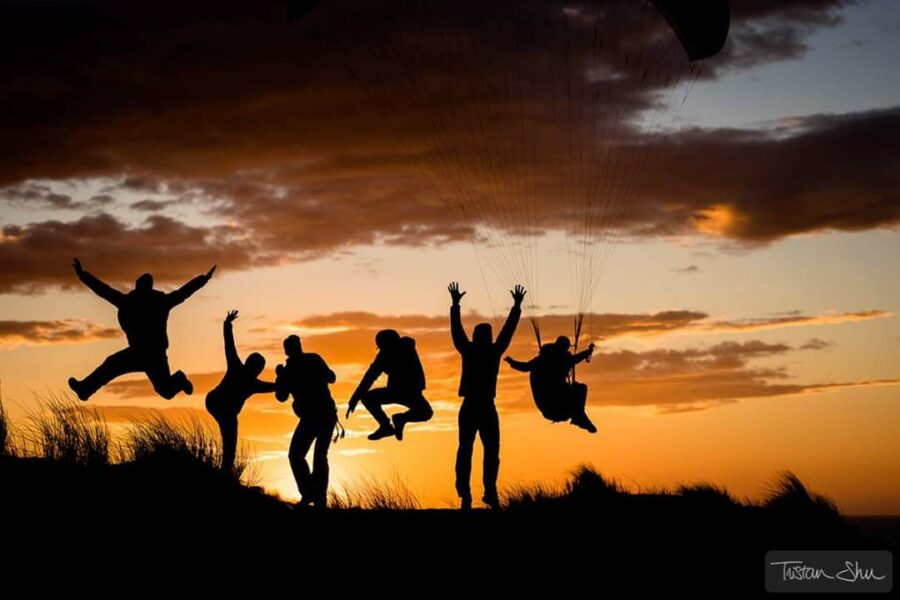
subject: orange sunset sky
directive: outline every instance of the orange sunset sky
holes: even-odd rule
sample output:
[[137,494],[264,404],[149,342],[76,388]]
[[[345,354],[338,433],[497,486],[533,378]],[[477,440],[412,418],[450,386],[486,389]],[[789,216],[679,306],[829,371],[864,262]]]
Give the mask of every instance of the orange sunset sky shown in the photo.
[[[235,331],[239,353],[263,352],[270,370],[283,359],[281,339],[295,332],[338,373],[333,393],[341,411],[375,352],[374,334],[389,327],[416,338],[436,418],[409,426],[404,441],[365,439],[375,424],[360,408],[346,424],[348,437],[331,448],[332,487],[373,479],[399,479],[427,506],[452,506],[459,358],[449,338],[447,282],[461,282],[466,327],[484,320],[502,324],[515,282],[529,286],[526,317],[539,316],[544,338],[572,333],[573,314],[587,311],[582,342],[596,341],[599,352],[577,375],[589,385],[588,412],[600,430],[596,435],[544,420],[532,404],[527,378],[502,366],[497,402],[502,418],[500,490],[521,482],[558,482],[584,462],[635,489],[709,480],[742,497],[757,497],[779,470],[791,470],[849,514],[900,514],[900,81],[900,6],[890,0],[733,0],[731,36],[722,53],[699,68],[664,64],[679,76],[651,81],[627,59],[600,73],[578,50],[591,47],[591,32],[622,28],[594,21],[586,2],[549,0],[571,45],[537,29],[488,28],[502,12],[479,18],[478,2],[458,2],[451,19],[443,0],[427,10],[433,21],[399,9],[367,16],[359,0],[335,0],[301,19],[288,20],[281,2],[196,2],[173,11],[154,3],[74,0],[57,5],[0,0],[0,60],[5,74],[0,99],[0,373],[4,405],[18,423],[34,405],[34,396],[63,389],[70,374],[82,377],[125,343],[112,308],[80,285],[70,267],[76,255],[91,273],[125,290],[146,270],[167,290],[218,264],[216,277],[169,318],[170,364],[191,376],[196,394],[160,401],[142,376],[120,378],[90,400],[116,428],[154,408],[178,417],[205,416],[203,398],[225,368],[220,323],[229,309],[240,309]],[[289,408],[262,394],[251,399],[240,417],[241,438],[254,452],[254,470],[261,484],[289,499],[298,497],[285,453],[297,420]],[[565,205],[602,178],[622,211],[583,226]],[[436,22],[472,43],[458,95],[438,93],[452,49],[428,28]],[[629,44],[675,44],[677,40],[656,15],[644,41],[636,30],[608,45],[628,56]],[[523,319],[508,355],[525,361],[536,353],[531,324]],[[604,175],[610,148],[627,179]],[[574,168],[566,131],[578,131],[579,165]],[[573,89],[582,102],[577,111],[554,102]],[[581,238],[600,261],[592,264],[572,244]],[[397,53],[416,47],[415,62],[397,62]],[[477,444],[473,488],[480,492]],[[393,52],[372,53],[387,39]]]

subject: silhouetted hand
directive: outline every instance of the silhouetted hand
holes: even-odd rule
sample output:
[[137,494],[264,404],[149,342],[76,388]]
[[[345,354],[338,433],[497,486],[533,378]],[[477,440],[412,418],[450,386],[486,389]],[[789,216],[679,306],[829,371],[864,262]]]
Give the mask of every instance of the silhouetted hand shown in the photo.
[[521,306],[522,303],[527,292],[524,287],[520,285],[516,285],[514,289],[510,291],[516,306]]
[[345,418],[349,419],[351,415],[355,410],[360,400],[355,396],[350,399],[346,413]]
[[76,273],[79,277],[83,274],[84,270],[78,258],[74,258],[73,261],[73,266]]
[[593,342],[591,342],[588,347],[589,354],[586,360],[586,362],[590,362],[594,351],[596,346]]
[[229,311],[225,320],[226,323],[231,323],[238,318],[239,314],[239,310],[233,310]]
[[217,265],[214,265],[205,275],[207,280],[211,279],[217,268]]
[[467,292],[460,292],[458,282],[451,282],[448,287],[448,290],[451,296],[454,305],[459,305],[461,300]]

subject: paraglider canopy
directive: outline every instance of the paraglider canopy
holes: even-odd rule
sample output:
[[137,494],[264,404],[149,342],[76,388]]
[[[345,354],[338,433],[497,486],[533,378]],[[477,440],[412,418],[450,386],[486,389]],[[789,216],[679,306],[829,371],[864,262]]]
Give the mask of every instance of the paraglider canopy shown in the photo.
[[727,40],[730,24],[730,9],[728,0],[651,0],[675,32],[682,44],[690,60],[695,61],[709,58],[719,53]]

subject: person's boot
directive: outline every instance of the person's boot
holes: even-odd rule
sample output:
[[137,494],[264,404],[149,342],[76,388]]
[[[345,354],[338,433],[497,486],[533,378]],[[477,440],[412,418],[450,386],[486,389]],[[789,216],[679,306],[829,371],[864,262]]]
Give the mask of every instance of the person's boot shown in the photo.
[[367,436],[369,440],[375,441],[383,438],[392,436],[395,434],[395,430],[393,426],[389,424],[381,424],[377,430]]
[[597,428],[586,414],[587,413],[582,413],[579,415],[577,415],[571,418],[571,424],[583,429],[593,434],[597,432]]
[[68,384],[70,388],[76,395],[81,401],[87,401],[90,397],[91,394],[87,393],[83,386],[83,383],[79,381],[73,377],[68,378]]
[[399,413],[392,416],[391,420],[393,425],[395,435],[398,441],[402,441],[403,437],[403,430],[406,423],[406,419],[402,413]]
[[464,511],[468,511],[472,509],[472,499],[470,495],[468,496],[462,496],[460,499],[460,509]]

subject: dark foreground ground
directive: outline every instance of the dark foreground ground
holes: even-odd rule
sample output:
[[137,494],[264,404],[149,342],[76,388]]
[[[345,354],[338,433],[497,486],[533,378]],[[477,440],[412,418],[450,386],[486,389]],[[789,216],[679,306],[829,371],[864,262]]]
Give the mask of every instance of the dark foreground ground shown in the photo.
[[754,506],[736,502],[723,490],[701,485],[661,494],[631,494],[620,490],[589,469],[575,474],[566,489],[555,493],[519,491],[503,511],[403,510],[346,508],[322,510],[296,508],[194,460],[163,453],[120,464],[86,466],[39,458],[0,457],[3,556],[0,567],[5,582],[38,567],[30,581],[72,592],[82,589],[128,590],[118,597],[138,596],[148,586],[171,586],[172,596],[189,588],[237,590],[278,581],[294,596],[345,596],[351,593],[377,597],[424,595],[442,597],[464,590],[471,596],[520,594],[556,596],[623,597],[629,590],[653,592],[650,597],[709,594],[723,598],[764,595],[763,561],[769,549],[830,548],[898,549],[898,519],[843,518],[827,500],[810,494],[796,478],[785,476],[766,502]]

